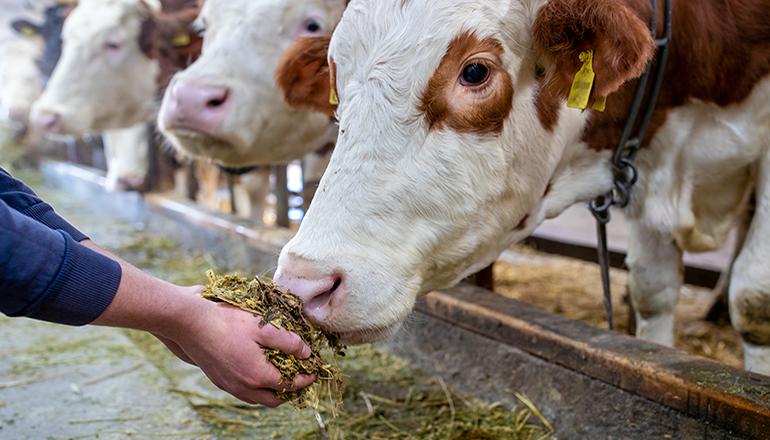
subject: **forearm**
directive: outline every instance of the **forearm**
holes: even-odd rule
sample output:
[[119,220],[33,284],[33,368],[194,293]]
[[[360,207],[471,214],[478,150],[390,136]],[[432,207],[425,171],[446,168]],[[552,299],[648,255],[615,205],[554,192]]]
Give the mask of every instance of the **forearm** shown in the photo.
[[[97,325],[126,328],[146,331],[170,338],[175,338],[183,329],[192,324],[187,318],[195,314],[190,311],[199,306],[201,299],[196,296],[197,289],[177,286],[154,277],[141,271],[125,261],[118,259],[122,269],[123,274],[118,291],[113,301],[103,314],[93,323]],[[93,248],[93,243],[85,244]]]

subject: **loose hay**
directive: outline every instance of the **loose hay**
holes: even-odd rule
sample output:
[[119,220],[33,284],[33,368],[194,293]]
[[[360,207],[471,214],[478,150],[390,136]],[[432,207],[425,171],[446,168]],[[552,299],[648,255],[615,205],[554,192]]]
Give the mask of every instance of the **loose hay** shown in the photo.
[[289,387],[298,375],[316,375],[316,384],[294,392],[287,389],[276,392],[277,397],[299,408],[312,407],[317,409],[323,399],[332,403],[331,407],[336,409],[341,403],[342,381],[339,369],[333,366],[322,357],[322,349],[331,348],[338,354],[343,354],[336,335],[326,332],[312,324],[303,313],[301,300],[292,294],[281,290],[270,280],[256,277],[250,280],[236,275],[217,275],[211,269],[207,273],[209,281],[202,294],[203,298],[218,302],[223,302],[252,313],[262,319],[260,326],[270,324],[297,334],[310,346],[312,353],[308,359],[300,359],[275,349],[265,348],[267,360],[280,371],[282,378],[281,384]]

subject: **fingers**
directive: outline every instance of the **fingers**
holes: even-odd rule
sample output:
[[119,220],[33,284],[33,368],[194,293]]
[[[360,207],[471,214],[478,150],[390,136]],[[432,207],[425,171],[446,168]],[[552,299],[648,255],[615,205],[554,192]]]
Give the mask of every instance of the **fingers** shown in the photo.
[[315,382],[316,376],[301,375],[296,377],[290,390],[294,391],[302,389],[310,385]]
[[276,397],[275,391],[295,391],[307,387],[315,381],[316,376],[298,376],[294,381],[291,387],[287,387],[280,385],[278,381],[271,384],[269,388],[230,387],[220,387],[240,400],[252,404],[258,404],[273,408],[277,407],[285,402]]
[[293,355],[301,359],[306,359],[310,357],[311,353],[310,347],[297,335],[286,330],[278,328],[269,324],[258,329],[256,336],[256,341],[262,346],[279,350],[285,353]]
[[254,390],[246,389],[239,391],[233,391],[226,388],[221,388],[225,391],[242,401],[250,404],[261,405],[271,408],[277,407],[284,403],[284,402],[276,397],[275,391],[267,389],[258,389]]

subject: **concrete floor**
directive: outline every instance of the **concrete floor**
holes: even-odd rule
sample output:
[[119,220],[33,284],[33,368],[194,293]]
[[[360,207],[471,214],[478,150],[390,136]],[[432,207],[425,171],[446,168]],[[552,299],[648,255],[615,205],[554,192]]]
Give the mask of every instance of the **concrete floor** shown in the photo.
[[129,437],[137,439],[153,439],[171,436],[182,438],[210,438],[210,430],[182,395],[167,392],[173,385],[120,330],[101,328],[70,328],[24,319],[0,318],[0,333],[3,339],[0,363],[0,439],[76,439],[85,438],[116,439]]

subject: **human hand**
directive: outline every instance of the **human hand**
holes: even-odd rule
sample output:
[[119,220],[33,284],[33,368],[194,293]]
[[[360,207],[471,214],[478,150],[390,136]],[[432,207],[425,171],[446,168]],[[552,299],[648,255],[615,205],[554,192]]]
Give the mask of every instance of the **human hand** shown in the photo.
[[99,325],[144,330],[158,337],[175,354],[182,360],[198,366],[220,388],[245,402],[274,407],[284,403],[275,397],[275,391],[285,389],[294,390],[303,388],[311,384],[316,378],[303,376],[297,377],[293,384],[282,384],[280,372],[267,360],[262,347],[277,349],[304,359],[310,357],[311,349],[296,335],[269,325],[260,328],[261,318],[235,308],[203,299],[196,295],[201,292],[201,287],[180,287],[158,279],[141,271],[122,260],[117,259],[122,267],[121,283],[113,301],[104,313],[93,323]]
[[266,360],[263,347],[277,349],[304,359],[310,356],[311,350],[297,335],[268,324],[260,328],[261,318],[230,306],[192,297],[187,306],[181,308],[178,323],[162,334],[156,334],[161,341],[182,360],[199,366],[215,385],[239,399],[249,403],[275,407],[284,402],[275,397],[275,391],[286,389],[293,390],[304,388],[314,381],[315,377],[301,376],[296,378],[293,384],[282,384],[280,372]]

